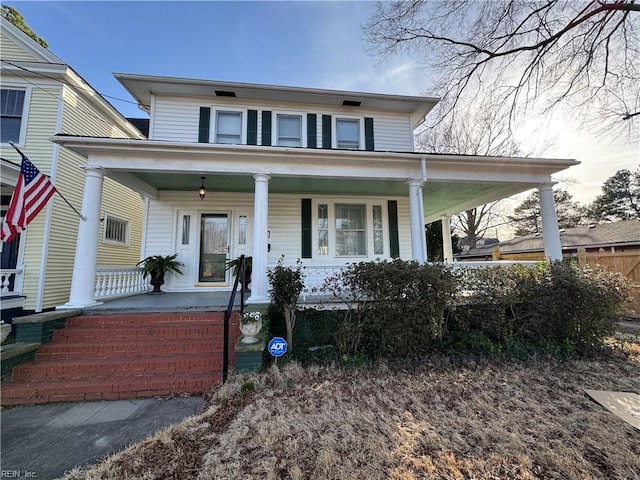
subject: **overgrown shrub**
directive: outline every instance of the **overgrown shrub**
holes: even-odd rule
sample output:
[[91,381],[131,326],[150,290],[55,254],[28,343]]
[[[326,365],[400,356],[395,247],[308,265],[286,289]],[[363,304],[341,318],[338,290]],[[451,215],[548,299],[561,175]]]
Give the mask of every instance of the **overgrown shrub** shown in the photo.
[[456,280],[450,270],[442,265],[423,265],[413,261],[394,260],[390,262],[363,262],[351,265],[335,278],[330,280],[329,288],[344,298],[344,294],[348,293],[351,307],[344,320],[336,330],[336,343],[339,353],[350,355],[364,353],[373,358],[416,357],[423,354],[442,338],[445,312],[452,301],[456,290]]
[[624,305],[628,298],[628,289],[623,277],[600,268],[582,267],[574,263],[555,262],[551,263],[542,262],[534,267],[515,266],[484,269],[468,269],[462,277],[463,290],[470,294],[461,301],[450,318],[447,328],[451,335],[464,344],[471,340],[477,345],[484,345],[484,350],[526,349],[532,346],[549,353],[563,353],[584,352],[602,343],[605,336],[613,333],[616,322],[624,312]]

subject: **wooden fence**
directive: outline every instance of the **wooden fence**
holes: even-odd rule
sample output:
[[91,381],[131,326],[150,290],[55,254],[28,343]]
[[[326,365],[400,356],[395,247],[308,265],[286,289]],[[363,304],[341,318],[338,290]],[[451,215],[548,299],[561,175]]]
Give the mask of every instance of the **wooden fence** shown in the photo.
[[[580,265],[599,265],[611,271],[620,273],[626,277],[631,285],[633,298],[631,308],[634,313],[634,317],[640,318],[640,250],[610,253],[604,252],[587,252],[585,248],[579,247],[577,254],[577,260]],[[519,253],[510,254],[500,252],[498,247],[495,247],[492,252],[493,260],[544,260],[544,252]],[[565,255],[565,257],[576,258],[574,254]]]

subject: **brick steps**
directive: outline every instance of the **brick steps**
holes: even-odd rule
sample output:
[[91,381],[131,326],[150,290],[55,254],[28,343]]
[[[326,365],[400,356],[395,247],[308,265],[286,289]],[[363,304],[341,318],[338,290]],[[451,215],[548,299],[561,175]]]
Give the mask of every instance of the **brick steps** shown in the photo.
[[41,381],[15,382],[3,386],[2,399],[3,406],[43,403],[126,399],[135,398],[142,398],[184,393],[191,394],[198,394],[222,381],[222,372],[210,372],[208,373],[189,373],[165,375],[152,375],[112,377],[84,379],[45,380]]
[[[197,394],[220,382],[222,377],[223,312],[187,313],[168,314],[160,313],[74,317],[68,320],[65,328],[55,332],[53,340],[38,351],[35,361],[15,367],[11,381],[2,384],[2,406],[37,403],[135,398],[184,393]],[[237,313],[231,320],[229,344],[231,351],[240,334]],[[233,353],[228,360],[233,363]]]
[[61,359],[84,358],[90,355],[94,358],[109,358],[115,355],[123,358],[136,357],[143,355],[147,356],[179,354],[195,354],[222,351],[223,346],[222,333],[216,338],[204,340],[192,339],[168,340],[160,342],[153,341],[141,342],[113,342],[97,345],[85,342],[72,342],[58,343],[54,345],[48,344],[40,348],[36,355],[36,359]]

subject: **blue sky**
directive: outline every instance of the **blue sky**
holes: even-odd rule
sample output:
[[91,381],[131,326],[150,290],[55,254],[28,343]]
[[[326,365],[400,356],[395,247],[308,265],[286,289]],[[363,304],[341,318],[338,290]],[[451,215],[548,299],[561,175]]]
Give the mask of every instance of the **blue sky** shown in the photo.
[[[362,27],[375,7],[374,2],[8,2],[22,13],[30,27],[48,42],[50,50],[71,66],[101,93],[124,98],[129,96],[112,76],[113,72],[135,73],[246,82],[406,94],[421,94],[427,90],[428,80],[425,71],[406,59],[394,58],[382,63],[367,54],[362,37]],[[113,104],[125,115],[139,115],[136,106],[112,100]]]
[[[15,6],[24,16],[27,24],[48,42],[50,51],[70,65],[100,93],[128,101],[109,100],[124,116],[144,116],[112,75],[117,72],[360,91],[414,95],[430,94],[430,75],[415,59],[399,56],[391,57],[383,61],[367,54],[362,27],[374,10],[376,3],[369,1],[335,2],[328,1],[306,2],[57,2],[9,1],[5,4]],[[583,163],[560,176],[573,182],[563,185],[582,203],[590,202],[601,190],[602,183],[621,168],[636,169],[640,163],[640,145],[624,143],[610,144],[580,130],[571,130],[563,123],[563,136],[544,155],[548,157],[575,158]]]

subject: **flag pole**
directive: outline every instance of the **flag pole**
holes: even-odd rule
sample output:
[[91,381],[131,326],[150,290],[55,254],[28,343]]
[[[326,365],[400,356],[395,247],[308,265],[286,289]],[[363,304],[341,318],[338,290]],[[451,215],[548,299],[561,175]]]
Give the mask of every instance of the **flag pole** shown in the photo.
[[[57,188],[55,188],[55,191],[78,216],[78,217],[84,221],[86,221],[86,217],[85,217],[79,213],[75,207],[63,196]],[[23,157],[29,158],[12,142],[7,142]]]

